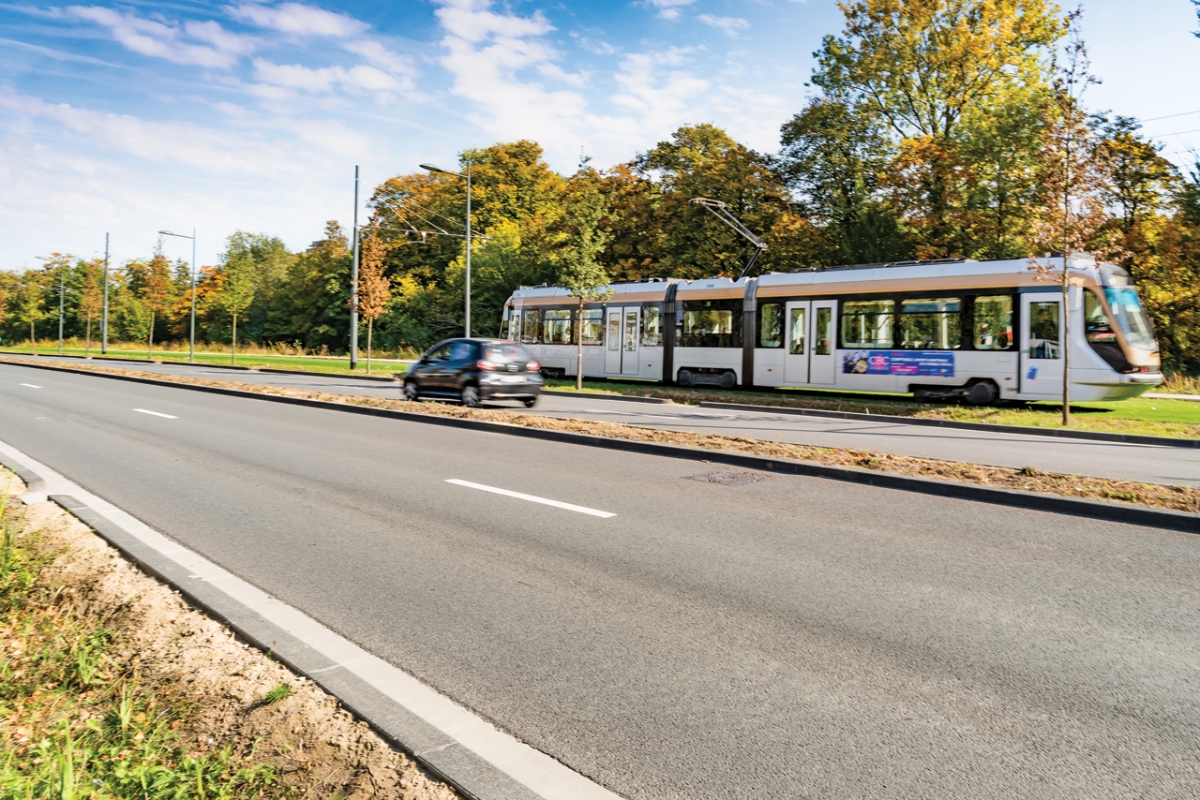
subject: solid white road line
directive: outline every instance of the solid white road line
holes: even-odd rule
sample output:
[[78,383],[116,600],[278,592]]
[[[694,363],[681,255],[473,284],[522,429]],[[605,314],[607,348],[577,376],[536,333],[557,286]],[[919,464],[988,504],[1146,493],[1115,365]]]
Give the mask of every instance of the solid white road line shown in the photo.
[[512,491],[457,479],[448,479],[444,482],[515,498],[598,517],[605,518],[615,517],[615,513],[606,512],[571,504]]
[[177,419],[178,417],[171,415],[159,412],[138,408],[132,409],[138,412],[156,416],[169,419]]
[[38,389],[42,389],[43,387],[31,384],[25,383],[21,383],[20,385],[25,387]]

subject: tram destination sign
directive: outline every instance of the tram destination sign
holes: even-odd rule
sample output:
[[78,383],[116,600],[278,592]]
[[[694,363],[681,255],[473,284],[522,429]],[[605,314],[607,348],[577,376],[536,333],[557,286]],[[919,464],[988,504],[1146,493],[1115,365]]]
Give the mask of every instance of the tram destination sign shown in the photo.
[[843,373],[847,374],[955,377],[955,355],[952,351],[888,350],[847,350],[843,358]]

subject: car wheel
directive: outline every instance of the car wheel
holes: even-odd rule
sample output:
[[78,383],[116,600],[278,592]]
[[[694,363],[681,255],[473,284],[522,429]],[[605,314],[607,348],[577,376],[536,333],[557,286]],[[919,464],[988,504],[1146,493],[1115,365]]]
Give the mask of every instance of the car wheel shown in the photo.
[[463,406],[470,408],[479,408],[481,403],[479,389],[472,385],[466,385],[461,392],[461,402]]
[[412,402],[416,402],[419,401],[419,391],[416,382],[413,380],[409,380],[404,383],[403,391],[405,399]]
[[533,408],[537,403],[539,398],[535,397],[533,398],[524,400],[523,403],[526,408]]

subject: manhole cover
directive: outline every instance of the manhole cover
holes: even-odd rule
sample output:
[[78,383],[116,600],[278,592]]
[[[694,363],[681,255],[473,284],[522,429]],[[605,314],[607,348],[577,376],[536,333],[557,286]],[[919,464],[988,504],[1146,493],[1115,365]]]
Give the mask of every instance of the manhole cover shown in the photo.
[[685,479],[728,486],[739,486],[768,480],[773,476],[764,473],[752,471],[719,471],[689,476]]

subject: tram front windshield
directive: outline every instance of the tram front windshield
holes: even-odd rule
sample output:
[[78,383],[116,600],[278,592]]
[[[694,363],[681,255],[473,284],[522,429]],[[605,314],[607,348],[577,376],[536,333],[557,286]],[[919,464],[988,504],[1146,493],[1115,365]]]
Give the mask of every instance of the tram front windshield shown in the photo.
[[1118,326],[1131,346],[1144,350],[1157,351],[1158,348],[1149,319],[1146,315],[1136,291],[1133,287],[1106,287],[1104,291]]

